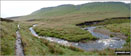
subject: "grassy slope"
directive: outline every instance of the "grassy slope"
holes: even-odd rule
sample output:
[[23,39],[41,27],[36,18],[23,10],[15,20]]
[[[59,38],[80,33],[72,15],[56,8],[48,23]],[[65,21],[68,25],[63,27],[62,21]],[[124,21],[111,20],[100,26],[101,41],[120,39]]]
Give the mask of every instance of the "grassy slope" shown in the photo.
[[[87,12],[85,13],[92,12],[120,12],[127,13],[129,10],[129,6],[126,5],[126,4],[119,2],[106,2],[104,3],[100,2],[96,2],[94,3],[90,3],[79,5],[61,5],[56,7],[48,8],[43,8],[39,10],[32,13],[34,16],[34,14],[38,15],[49,16],[58,16],[63,15],[70,14],[70,15],[74,13],[82,13]],[[123,10],[120,10],[121,9]]]
[[16,35],[16,31],[17,27],[15,26],[17,26],[15,22],[4,22],[2,21],[0,25],[1,33],[0,31],[1,35],[0,36],[1,40],[1,44],[0,42],[1,48],[1,49],[0,51],[1,55],[14,55],[15,53],[15,42],[16,38],[15,40]]
[[[104,16],[101,14],[103,14],[107,13],[108,15],[106,16],[111,17],[115,17],[122,16],[120,17],[125,16],[129,16],[129,6],[130,8],[129,4],[127,4],[119,2],[108,2],[102,3],[104,2],[96,2],[94,3],[90,3],[79,5],[63,5],[55,7],[43,8],[32,13],[32,14],[25,16],[19,18],[22,19],[53,19],[59,17],[67,18],[68,17],[73,16],[70,18],[74,17],[72,18],[76,17],[85,18],[86,18],[86,19],[91,17],[89,16],[93,16],[97,17],[95,14],[99,15],[97,14],[100,14],[101,16],[99,17]],[[109,16],[110,15],[112,16]]]
[[[76,7],[73,5],[60,5],[62,6],[58,6],[55,8],[56,7],[47,8],[43,8],[39,10],[32,13],[32,15],[36,15],[34,14],[40,15],[51,16],[55,16],[59,15],[60,16],[61,15],[68,14],[74,11],[76,11]],[[42,12],[42,13],[41,14],[41,12]]]

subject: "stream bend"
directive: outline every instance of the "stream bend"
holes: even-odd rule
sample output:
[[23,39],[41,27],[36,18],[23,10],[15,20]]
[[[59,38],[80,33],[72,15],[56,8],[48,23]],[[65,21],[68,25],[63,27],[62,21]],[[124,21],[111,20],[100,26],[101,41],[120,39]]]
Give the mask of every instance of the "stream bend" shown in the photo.
[[37,26],[35,25],[37,24],[34,25],[31,27],[29,29],[33,35],[39,38],[43,38],[52,42],[58,43],[58,44],[66,46],[72,46],[82,49],[86,51],[93,50],[102,50],[106,48],[123,48],[121,47],[125,44],[125,40],[123,40],[117,37],[114,37],[112,38],[109,36],[94,32],[92,31],[97,27],[89,27],[83,28],[83,30],[87,30],[88,31],[94,36],[100,39],[92,42],[85,43],[79,42],[70,42],[66,40],[61,39],[53,37],[40,36],[34,31],[33,27]]

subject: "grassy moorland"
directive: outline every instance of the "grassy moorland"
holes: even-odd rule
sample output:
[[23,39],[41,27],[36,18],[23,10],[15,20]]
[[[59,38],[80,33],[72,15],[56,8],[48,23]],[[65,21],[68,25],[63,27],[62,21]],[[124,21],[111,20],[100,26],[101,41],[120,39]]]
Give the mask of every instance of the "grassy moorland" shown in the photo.
[[[30,23],[24,22],[19,22],[21,28],[20,33],[21,35],[24,48],[24,51],[25,55],[61,55],[65,56],[74,55],[114,55],[115,49],[114,50],[112,49],[107,49],[99,51],[95,50],[94,51],[90,51],[86,52],[81,50],[82,49],[78,49],[73,47],[67,47],[59,45],[60,44],[50,42],[44,39],[40,39],[32,35],[29,30],[28,30],[30,26],[33,26],[31,25],[35,23],[34,22],[29,24]],[[14,55],[15,53],[15,36],[16,38],[15,34],[17,27],[16,28],[17,24],[18,23],[12,22],[0,22],[2,23],[1,26],[2,26],[1,29],[3,29],[2,32],[3,32],[1,36],[4,36],[0,39],[2,39],[2,43],[0,44],[2,44],[1,48],[2,46],[1,54],[4,55]],[[130,23],[123,23],[121,24],[116,24],[117,26],[119,28],[120,26],[124,26],[126,28],[121,28],[127,31],[128,29],[129,31],[129,26],[128,24]],[[108,26],[107,24],[108,29],[110,26],[111,28],[112,29],[115,29],[116,27],[114,26],[115,24],[109,24]],[[120,50],[127,50],[127,48],[129,45],[126,46],[126,47],[122,49],[117,49]],[[11,30],[12,28],[11,33],[9,29],[8,31],[6,30],[5,29],[9,28],[9,26]],[[113,28],[112,27],[112,25],[113,25],[113,27]],[[4,34],[6,33],[7,35]],[[10,33],[8,33],[9,31]],[[9,23],[11,24],[8,24]]]
[[17,23],[15,22],[9,22],[1,21],[0,24],[1,22],[0,27],[1,32],[0,30],[1,35],[0,33],[1,42],[0,40],[1,43],[0,44],[1,48],[0,53],[3,55],[14,55],[15,53],[15,43],[16,37]]
[[[72,47],[73,46],[69,47],[63,46],[56,43],[51,42],[44,39],[40,39],[32,35],[30,31],[28,30],[29,28],[32,24],[26,24],[22,22],[19,22],[21,30],[20,29],[21,38],[22,36],[22,41],[24,49],[25,56],[26,55],[60,55],[64,56],[77,55],[115,55],[114,52],[116,50],[111,49],[107,49],[99,51],[95,50],[93,51],[89,51],[87,52],[82,50],[78,48]],[[15,46],[12,48],[11,47],[12,50],[10,53],[13,53],[12,56],[13,54],[14,56],[14,52],[11,52],[14,51],[15,51]],[[14,44],[15,44],[15,41],[16,40],[11,40],[14,41],[13,45]],[[10,42],[9,42],[9,44],[13,44]],[[8,48],[7,51],[10,51]],[[8,38],[7,40],[9,41]],[[3,50],[2,52],[4,52]]]
[[[47,8],[43,8],[37,11],[36,11],[29,15],[25,16],[18,17],[12,20],[18,21],[21,27],[20,34],[22,38],[22,42],[24,47],[24,51],[25,55],[61,55],[65,56],[76,55],[114,55],[116,54],[114,53],[116,49],[107,49],[99,51],[96,50],[87,52],[77,48],[71,47],[67,47],[59,45],[60,44],[50,42],[44,39],[40,39],[32,35],[30,31],[29,32],[29,27],[33,25],[33,24],[37,24],[38,25],[34,28],[36,32],[40,35],[44,36],[48,36],[60,38],[65,39],[69,41],[73,41],[90,40],[96,40],[96,38],[92,36],[89,32],[81,29],[80,27],[76,26],[76,24],[82,23],[87,21],[91,21],[102,20],[106,18],[121,17],[128,17],[130,16],[129,11],[130,11],[129,6],[128,4],[117,2],[108,2],[104,3],[100,2],[101,3],[89,3],[81,5],[76,6],[74,5],[64,5],[55,7]],[[15,34],[17,27],[17,23],[13,22],[1,22],[1,28],[2,32],[1,36],[1,49],[2,47],[1,54],[4,55],[14,55],[15,53],[15,40],[16,34]],[[129,49],[129,45],[130,40],[129,33],[129,19],[122,19],[120,20],[112,20],[106,21],[100,24],[101,25],[105,25],[105,29],[106,28],[114,32],[120,32],[124,34],[129,38],[126,40],[128,44],[125,44],[128,48],[124,47],[122,50],[126,49],[125,50]],[[12,30],[9,30],[10,29]]]
[[[22,37],[23,46],[24,46],[24,52],[25,52],[25,55],[62,55],[62,56],[70,56],[70,55],[115,55],[114,51],[115,52],[115,50],[129,50],[129,47],[128,46],[130,45],[124,47],[123,49],[105,49],[105,50],[101,50],[102,51],[94,50],[94,51],[88,51],[87,53],[86,51],[83,51],[81,49],[78,49],[73,47],[65,47],[65,46],[60,45],[56,43],[50,42],[44,39],[40,39],[34,36],[33,37],[29,30],[28,30],[31,25],[25,24],[24,23],[19,24],[21,25],[21,29],[20,32]],[[128,47],[128,49],[127,48]]]

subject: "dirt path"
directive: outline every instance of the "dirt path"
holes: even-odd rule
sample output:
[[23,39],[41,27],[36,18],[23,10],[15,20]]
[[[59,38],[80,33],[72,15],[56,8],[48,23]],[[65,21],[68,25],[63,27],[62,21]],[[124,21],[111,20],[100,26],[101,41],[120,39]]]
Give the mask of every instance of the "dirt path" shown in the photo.
[[18,30],[16,32],[16,37],[17,35],[16,40],[16,56],[24,56],[24,53],[22,44],[21,37],[19,32],[20,28],[18,24]]

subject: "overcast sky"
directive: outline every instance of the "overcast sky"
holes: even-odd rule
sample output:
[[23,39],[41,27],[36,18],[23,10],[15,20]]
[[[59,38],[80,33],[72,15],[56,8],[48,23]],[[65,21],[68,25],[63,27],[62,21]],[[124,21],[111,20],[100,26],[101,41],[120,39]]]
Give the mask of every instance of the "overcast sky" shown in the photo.
[[[27,15],[33,12],[34,11],[35,11],[41,8],[48,7],[56,6],[64,4],[72,4],[77,5],[87,3],[92,2],[94,1],[1,1],[1,16],[0,17],[4,17],[2,18],[7,17],[11,17],[16,16]],[[131,1],[123,1],[122,2],[128,3]]]

